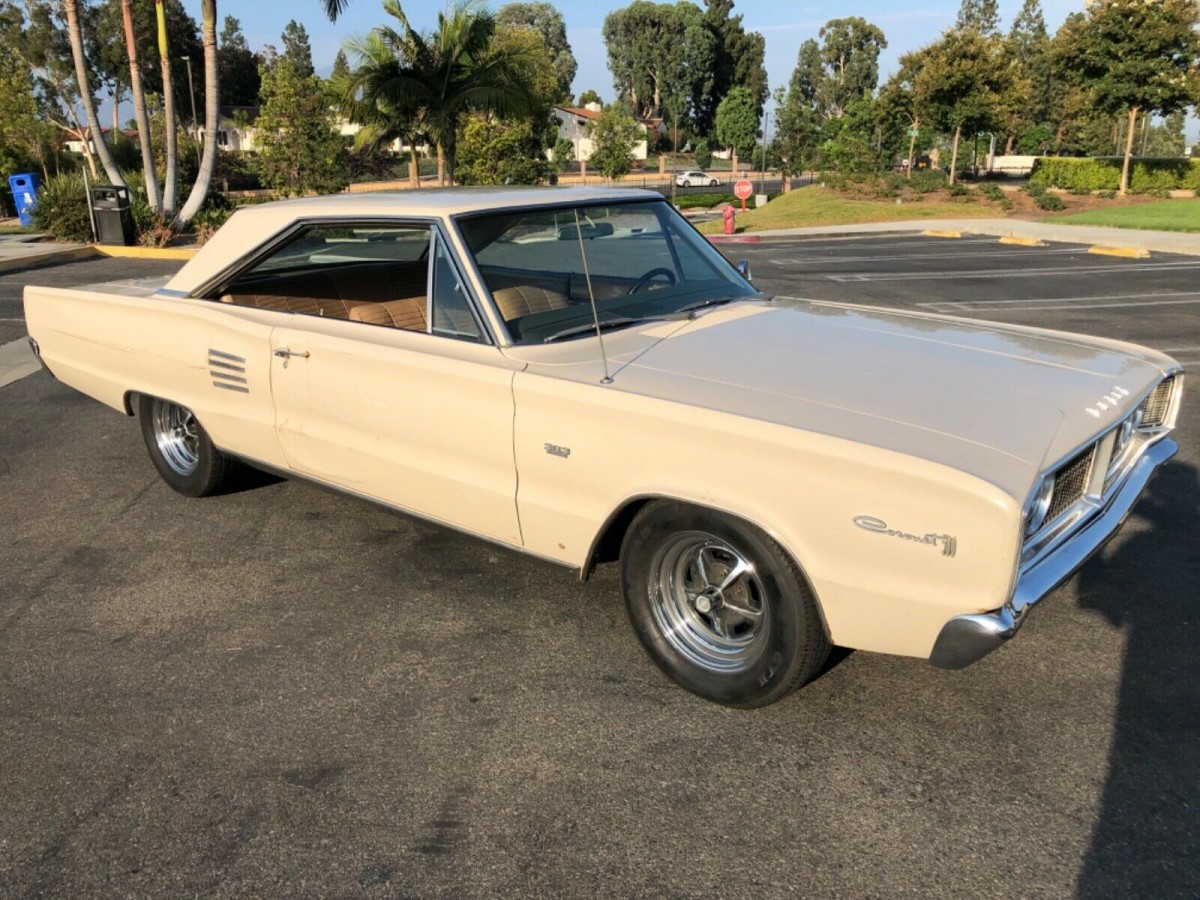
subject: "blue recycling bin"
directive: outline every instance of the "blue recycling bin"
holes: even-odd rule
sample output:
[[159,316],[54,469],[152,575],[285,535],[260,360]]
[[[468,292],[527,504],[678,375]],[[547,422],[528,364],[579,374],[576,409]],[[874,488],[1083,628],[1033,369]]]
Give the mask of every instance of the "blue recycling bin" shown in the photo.
[[10,176],[8,180],[21,226],[29,228],[32,224],[32,210],[36,203],[36,196],[41,184],[41,177],[36,173],[23,173]]

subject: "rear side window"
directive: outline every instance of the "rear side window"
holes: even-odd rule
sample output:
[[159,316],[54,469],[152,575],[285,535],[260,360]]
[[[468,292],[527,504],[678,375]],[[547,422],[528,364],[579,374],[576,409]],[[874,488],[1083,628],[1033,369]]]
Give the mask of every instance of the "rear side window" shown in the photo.
[[[444,334],[480,341],[483,335],[471,312],[465,288],[438,270],[454,271],[443,251],[441,265],[434,265],[438,254],[430,255],[435,233],[430,225],[359,225],[311,225],[299,231],[289,241],[236,279],[217,297],[221,302],[311,316],[342,319],[370,325]],[[442,303],[453,307],[453,314],[443,314],[431,328],[431,285],[443,284],[442,292],[458,293]]]

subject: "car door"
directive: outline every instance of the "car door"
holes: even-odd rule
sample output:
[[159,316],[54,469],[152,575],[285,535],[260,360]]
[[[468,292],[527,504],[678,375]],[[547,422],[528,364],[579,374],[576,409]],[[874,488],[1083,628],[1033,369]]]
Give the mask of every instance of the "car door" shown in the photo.
[[[521,543],[515,503],[516,479],[512,441],[514,411],[511,380],[518,365],[506,359],[489,340],[473,308],[465,280],[435,226],[430,228],[426,258],[423,326],[415,297],[354,305],[347,316],[298,314],[272,332],[272,383],[278,438],[291,468],[313,478],[446,524],[513,545]],[[335,277],[341,297],[356,295],[352,275]]]

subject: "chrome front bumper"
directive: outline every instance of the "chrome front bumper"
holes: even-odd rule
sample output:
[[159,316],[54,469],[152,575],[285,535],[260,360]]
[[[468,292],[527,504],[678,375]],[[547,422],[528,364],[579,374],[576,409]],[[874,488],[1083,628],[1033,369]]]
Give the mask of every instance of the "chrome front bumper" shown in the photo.
[[1042,560],[1021,575],[1009,603],[995,612],[956,616],[944,625],[934,645],[929,661],[936,667],[948,669],[965,668],[998,648],[1016,634],[1028,610],[1066,580],[1114,535],[1133,507],[1155,469],[1177,452],[1177,445],[1170,438],[1164,438],[1147,448],[1133,467],[1124,483],[1105,507],[1077,532]]

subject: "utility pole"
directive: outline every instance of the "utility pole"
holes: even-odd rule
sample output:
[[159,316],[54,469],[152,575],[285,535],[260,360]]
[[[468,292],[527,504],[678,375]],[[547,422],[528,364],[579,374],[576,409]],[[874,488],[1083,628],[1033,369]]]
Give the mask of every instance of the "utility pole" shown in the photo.
[[761,163],[759,193],[765,193],[765,174],[767,166],[767,132],[769,125],[769,112],[764,111],[762,147],[762,158]]
[[[185,55],[180,57],[185,63],[187,67],[192,116],[192,135],[196,145],[196,153],[198,166],[201,162],[201,158],[200,143],[198,137],[194,89],[190,57]],[[210,139],[215,139],[215,136],[205,136]]]

